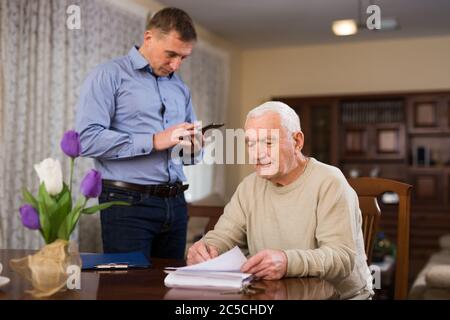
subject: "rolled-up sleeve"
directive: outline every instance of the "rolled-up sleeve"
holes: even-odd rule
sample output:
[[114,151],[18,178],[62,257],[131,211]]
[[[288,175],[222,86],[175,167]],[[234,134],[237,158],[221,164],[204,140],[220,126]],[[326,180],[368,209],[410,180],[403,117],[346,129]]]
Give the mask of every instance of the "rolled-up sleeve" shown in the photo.
[[86,79],[82,87],[77,107],[76,125],[76,129],[80,136],[82,151],[82,156],[108,160],[128,158],[150,154],[153,148],[153,134],[132,134],[116,131],[111,129],[111,122],[115,113],[115,97],[119,84],[120,78],[115,74],[114,70],[110,70],[103,67],[99,66],[90,73]]

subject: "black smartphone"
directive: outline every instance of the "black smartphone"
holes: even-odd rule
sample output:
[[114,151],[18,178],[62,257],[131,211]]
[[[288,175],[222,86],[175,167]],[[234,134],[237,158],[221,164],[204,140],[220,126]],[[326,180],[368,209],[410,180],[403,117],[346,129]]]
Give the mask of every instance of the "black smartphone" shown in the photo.
[[212,123],[202,128],[202,134],[204,134],[207,130],[212,129],[220,128],[220,127],[224,126],[224,123]]

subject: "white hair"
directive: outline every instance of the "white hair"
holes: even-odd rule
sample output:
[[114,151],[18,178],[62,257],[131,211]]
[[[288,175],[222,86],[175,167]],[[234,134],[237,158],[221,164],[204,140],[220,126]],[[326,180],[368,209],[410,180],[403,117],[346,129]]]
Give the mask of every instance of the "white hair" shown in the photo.
[[281,125],[291,134],[296,132],[301,131],[300,119],[296,112],[290,107],[286,104],[278,101],[269,101],[251,110],[247,115],[247,119],[261,116],[268,112],[272,112],[277,113],[280,117]]

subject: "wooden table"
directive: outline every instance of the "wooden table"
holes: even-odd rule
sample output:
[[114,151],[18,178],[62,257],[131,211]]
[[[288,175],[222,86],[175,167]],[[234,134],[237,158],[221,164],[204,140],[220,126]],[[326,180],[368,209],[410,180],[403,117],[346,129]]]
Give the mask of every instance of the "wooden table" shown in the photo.
[[[289,278],[276,281],[259,281],[254,284],[258,287],[264,288],[266,292],[251,295],[235,294],[224,294],[220,291],[206,290],[171,289],[164,286],[164,279],[166,275],[162,270],[167,266],[182,266],[184,262],[175,260],[153,259],[151,269],[134,269],[123,271],[83,271],[81,275],[81,290],[67,290],[53,295],[48,299],[67,300],[109,300],[113,299],[122,300],[160,300],[164,299],[173,300],[286,300],[317,299],[337,299],[338,295],[334,287],[327,281],[315,278]],[[0,300],[34,299],[24,291],[31,288],[24,279],[10,269],[9,264],[10,259],[23,257],[33,252],[22,250],[0,250],[0,261],[3,265],[3,271],[1,275],[10,278],[11,282],[5,286],[0,288]]]

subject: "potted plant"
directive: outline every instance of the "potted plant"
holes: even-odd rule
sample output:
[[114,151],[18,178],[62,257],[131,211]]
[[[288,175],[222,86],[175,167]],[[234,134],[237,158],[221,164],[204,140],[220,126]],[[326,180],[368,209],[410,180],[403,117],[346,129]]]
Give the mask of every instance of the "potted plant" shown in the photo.
[[64,134],[60,144],[62,150],[66,156],[70,157],[70,175],[68,184],[64,183],[60,162],[56,159],[48,158],[34,166],[40,181],[38,196],[33,196],[25,187],[23,191],[23,199],[25,204],[20,207],[20,217],[24,226],[32,230],[38,230],[42,236],[46,244],[40,251],[33,255],[18,259],[11,259],[10,264],[12,269],[20,274],[30,281],[33,288],[30,293],[36,297],[44,297],[52,295],[65,287],[67,276],[66,270],[69,265],[77,265],[81,267],[81,261],[76,243],[69,240],[82,214],[92,214],[114,205],[129,205],[125,202],[110,202],[89,207],[85,207],[89,199],[96,198],[101,194],[102,186],[101,174],[92,168],[84,177],[80,186],[81,195],[74,204],[72,198],[72,183],[75,161],[80,155],[81,149],[79,135],[76,131],[70,130]]

